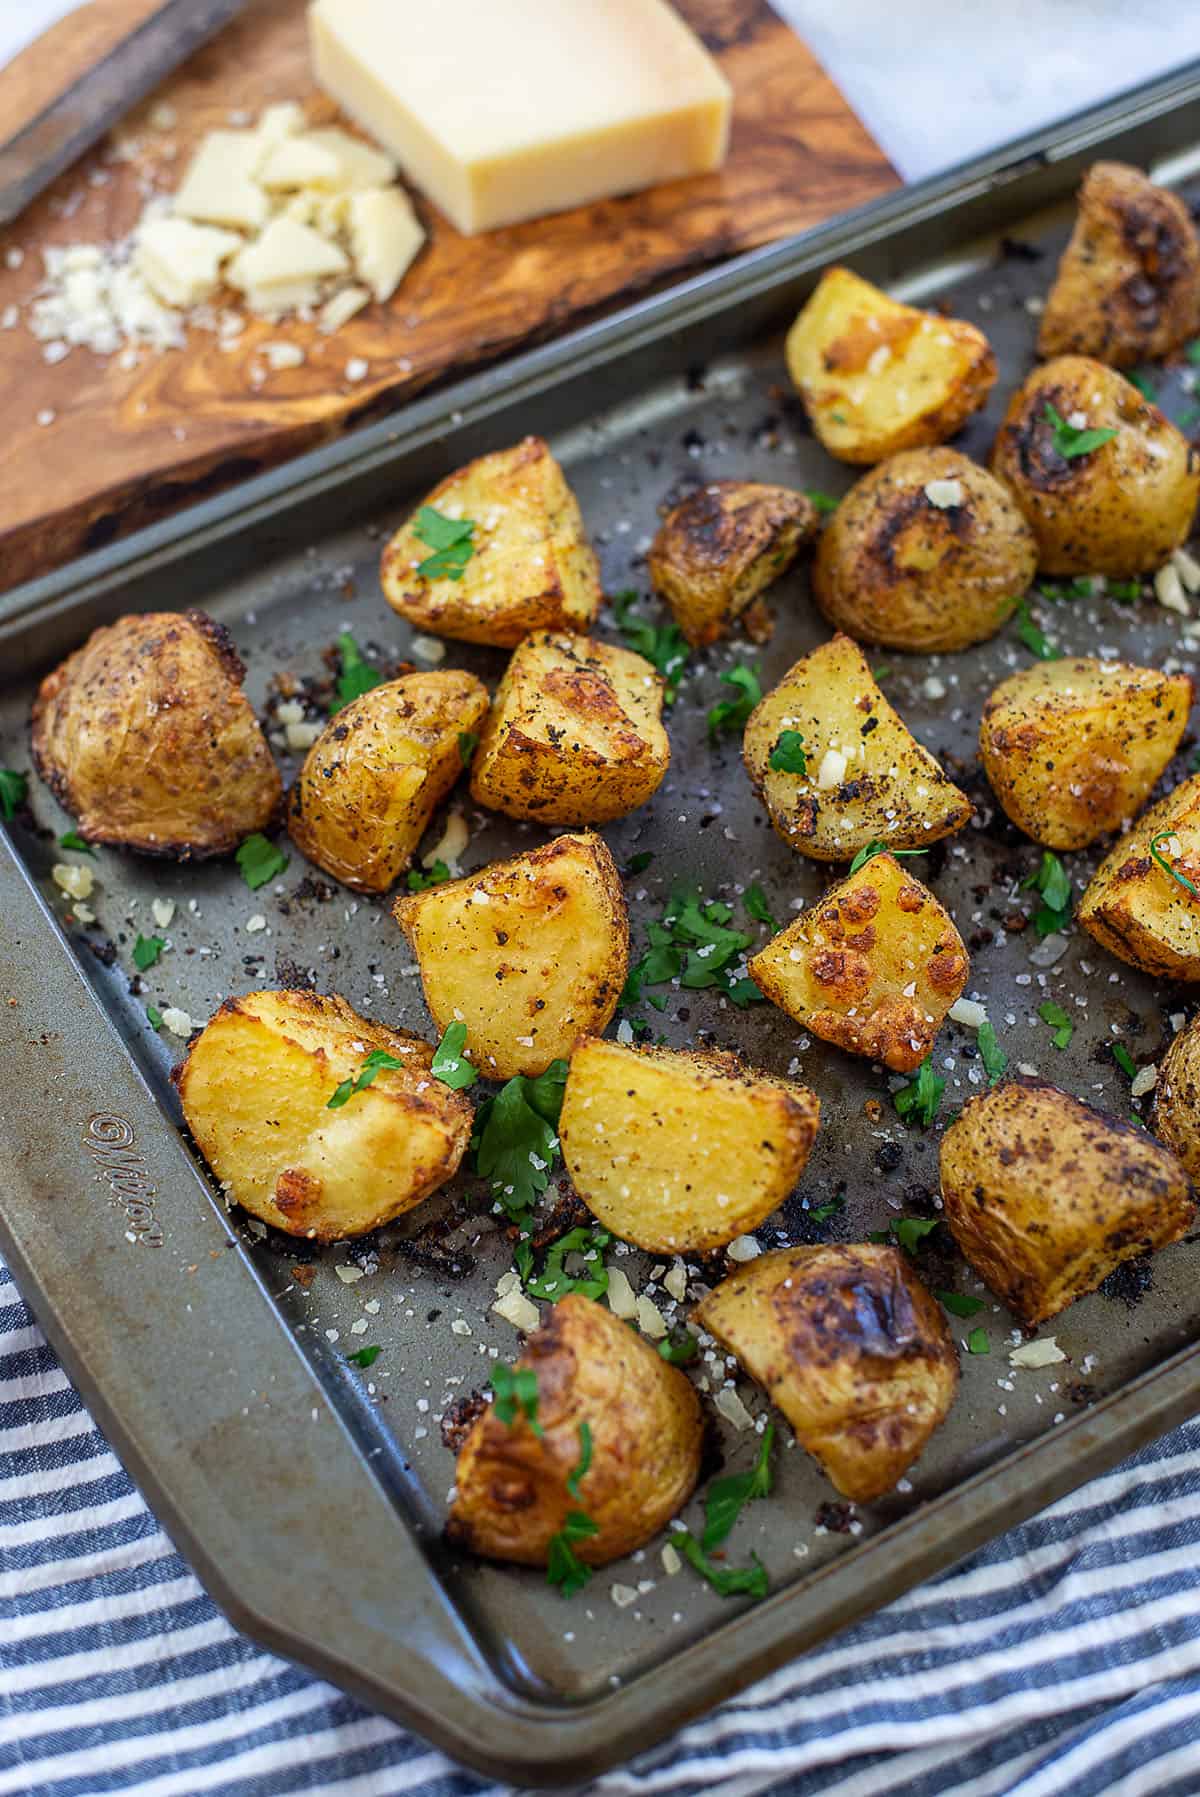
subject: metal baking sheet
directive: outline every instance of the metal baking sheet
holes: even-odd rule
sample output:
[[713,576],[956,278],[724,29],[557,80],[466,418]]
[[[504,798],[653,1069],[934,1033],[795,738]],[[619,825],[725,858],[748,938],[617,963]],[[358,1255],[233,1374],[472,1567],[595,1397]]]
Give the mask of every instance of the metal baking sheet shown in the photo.
[[[966,1355],[957,1406],[903,1486],[878,1504],[851,1510],[783,1434],[775,1497],[745,1513],[730,1549],[764,1559],[773,1595],[759,1606],[721,1600],[688,1573],[666,1576],[657,1545],[605,1569],[569,1604],[535,1573],[463,1561],[439,1538],[454,1467],[439,1422],[518,1342],[489,1306],[511,1254],[470,1177],[374,1238],[318,1252],[227,1214],[184,1141],[167,1075],[184,1044],[148,1026],[147,1003],[205,1020],[229,992],[308,982],[394,1024],[430,1031],[412,958],[386,907],[330,885],[295,852],[281,880],[252,894],[230,866],[176,867],[99,851],[93,926],[79,926],[49,873],[70,820],[32,780],[33,821],[0,834],[0,1243],[65,1363],[161,1519],[236,1623],[267,1646],[312,1666],[475,1766],[532,1785],[595,1774],[1083,1481],[1198,1406],[1196,1242],[1183,1242],[1073,1307],[1051,1327],[1068,1361],[1036,1372],[1009,1368],[1012,1320],[994,1301],[956,1333],[984,1324],[992,1351]],[[647,588],[642,559],[663,500],[702,480],[732,475],[842,491],[853,476],[818,449],[787,389],[780,335],[821,269],[835,260],[981,323],[997,350],[1002,379],[962,445],[985,456],[1007,394],[1032,362],[1036,301],[1050,281],[1080,172],[1099,153],[1141,161],[1193,194],[1195,68],[1030,144],[697,280],[413,407],[408,413],[0,600],[0,765],[28,768],[26,717],[35,678],[98,622],[129,610],[203,605],[232,629],[260,709],[280,673],[317,681],[339,630],[403,659],[411,634],[381,601],[379,544],[433,480],[470,456],[539,429],[565,464],[602,560],[607,591]],[[976,800],[976,824],[930,854],[924,869],[973,952],[969,992],[983,999],[1010,1060],[1124,1116],[1132,1101],[1110,1047],[1119,1038],[1139,1062],[1156,1059],[1190,997],[1154,988],[1076,931],[1055,965],[1039,966],[1020,885],[1040,854],[996,813],[974,757],[981,700],[1027,654],[1012,632],[953,658],[875,653],[889,699]],[[765,648],[737,642],[693,660],[669,721],[673,766],[655,801],[604,832],[621,866],[645,848],[655,859],[627,883],[635,945],[679,878],[733,904],[755,879],[782,920],[818,896],[826,876],[771,833],[731,743],[713,750],[704,726],[724,669],[749,661],[768,685],[826,633],[800,566],[772,590],[776,632]],[[900,1214],[934,1214],[938,1138],[900,1125],[881,1071],[810,1039],[767,1004],[740,1011],[704,991],[674,993],[655,1029],[676,1046],[704,1037],[812,1084],[825,1107],[818,1144],[795,1197],[758,1232],[761,1243],[859,1239]],[[1038,609],[1060,648],[1199,670],[1200,645],[1174,613],[1099,597]],[[541,840],[544,833],[471,809],[467,869]],[[983,1080],[971,1032],[948,1025],[934,1050],[953,1107]],[[130,951],[156,897],[176,902],[162,961],[136,978]],[[1200,406],[1188,367],[1157,379],[1164,408],[1194,430]],[[925,1248],[929,1282],[985,1295],[953,1255]],[[1076,1019],[1071,1047],[1058,1053],[1035,1008],[1049,996]],[[449,644],[447,660],[496,681],[503,653]],[[726,1465],[748,1464],[758,1437],[721,1423]],[[364,1374],[345,1355],[368,1342],[384,1350]],[[641,1286],[653,1262],[631,1250],[621,1263]],[[1197,745],[1189,735],[1166,784],[1187,770]],[[1098,856],[1067,858],[1080,888]],[[840,1193],[844,1207],[817,1223],[810,1212]],[[736,1387],[756,1417],[764,1398],[744,1380]]]

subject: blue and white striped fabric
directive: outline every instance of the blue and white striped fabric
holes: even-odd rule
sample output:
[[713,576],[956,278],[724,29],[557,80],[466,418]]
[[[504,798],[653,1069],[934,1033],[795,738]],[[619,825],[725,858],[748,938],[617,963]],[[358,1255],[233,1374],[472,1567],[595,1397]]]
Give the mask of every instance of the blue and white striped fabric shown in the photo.
[[[768,1789],[789,1797],[927,1797],[954,1792],[959,1797],[1197,1797],[1200,1777],[1200,1424],[1189,1425],[991,1546],[959,1570],[912,1594],[590,1790],[589,1797],[744,1797]],[[5,1272],[0,1266],[0,1797],[85,1797],[133,1790],[141,1797],[273,1797],[316,1790],[337,1797],[502,1797],[502,1788],[468,1772],[305,1673],[260,1651],[233,1632],[167,1542],[80,1403]]]

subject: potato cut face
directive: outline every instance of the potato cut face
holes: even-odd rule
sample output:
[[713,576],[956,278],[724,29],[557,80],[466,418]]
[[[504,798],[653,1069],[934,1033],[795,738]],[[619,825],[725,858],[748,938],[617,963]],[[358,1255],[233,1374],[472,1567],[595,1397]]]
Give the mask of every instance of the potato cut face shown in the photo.
[[[578,1293],[559,1299],[527,1342],[516,1364],[537,1376],[539,1438],[519,1407],[511,1427],[490,1406],[474,1423],[458,1457],[447,1536],[453,1544],[489,1558],[532,1565],[546,1564],[551,1539],[571,1511],[582,1509],[598,1526],[597,1534],[572,1544],[583,1561],[598,1566],[637,1549],[659,1532],[690,1496],[699,1474],[703,1431],[698,1398],[689,1380],[611,1312]],[[580,1460],[582,1424],[591,1430],[592,1459],[574,1497],[566,1482]]]
[[945,1217],[961,1250],[990,1288],[1027,1324],[1040,1324],[1095,1288],[1121,1261],[1177,1240],[1193,1225],[1196,1198],[1187,1175],[1172,1155],[1144,1131],[1103,1114],[1042,1080],[1007,1081],[972,1099],[942,1137],[941,1176]]
[[785,347],[789,373],[809,412],[816,435],[829,453],[846,462],[869,464],[902,450],[945,441],[984,403],[996,377],[996,361],[986,338],[973,324],[903,305],[844,267],[828,269],[789,331]]
[[836,886],[765,946],[749,963],[749,974],[767,998],[820,1038],[900,1072],[913,1072],[926,1057],[947,1012],[961,994],[969,972],[968,955],[955,926],[932,892],[905,871],[893,856],[881,852]]
[[685,637],[693,646],[709,645],[728,633],[734,621],[792,564],[801,545],[817,534],[817,511],[806,495],[784,487],[729,480],[710,482],[667,513],[647,556],[653,586],[666,599]]
[[1088,658],[1063,658],[1018,671],[996,687],[984,706],[980,731],[981,757],[991,785],[1008,817],[1033,840],[1055,849],[1078,849],[1135,815],[1174,753],[1186,726],[1194,693],[1190,677]]
[[1200,1019],[1194,1018],[1174,1038],[1159,1065],[1155,1092],[1154,1133],[1177,1158],[1194,1181],[1200,1180]]
[[663,682],[650,663],[635,653],[584,637],[541,632],[529,636],[515,651],[494,698],[471,768],[471,795],[478,803],[514,817],[568,825],[607,822],[643,804],[657,789],[669,765],[671,747],[661,721]]
[[245,670],[227,631],[203,612],[128,615],[102,627],[42,681],[33,707],[31,747],[36,768],[61,804],[77,818],[80,832],[87,840],[183,861],[231,853],[248,835],[270,828],[280,802],[283,785],[255,714],[241,687]]
[[614,1013],[628,972],[629,934],[627,913],[619,873],[602,838],[590,834],[561,836],[546,845],[461,879],[398,899],[393,910],[417,957],[427,1003],[440,1035],[457,1019],[467,1022],[466,1054],[486,1078],[499,1080],[542,1073],[554,1058],[566,1058],[580,1037],[604,1030]]
[[[430,1075],[432,1049],[423,1040],[361,1017],[344,999],[303,991],[262,991],[227,1000],[193,1043],[175,1077],[186,1120],[205,1159],[229,1196],[252,1215],[286,1233],[324,1242],[360,1235],[412,1209],[454,1175],[469,1141],[473,1114],[469,1102]],[[394,1057],[403,1065],[379,1070],[373,1082],[335,1109],[328,1106],[340,1083],[358,1078],[369,1055],[376,1050]]]
[[577,1192],[605,1227],[627,1241],[654,1252],[683,1253],[716,1249],[760,1224],[793,1189],[815,1141],[820,1111],[818,1098],[804,1086],[745,1067],[735,1056],[714,1052],[637,1049],[593,1038],[577,1047],[571,1058],[559,1126],[563,1159]]
[[838,1491],[854,1502],[870,1502],[890,1489],[919,1455],[950,1409],[960,1379],[957,1354],[941,1309],[924,1288],[901,1251],[886,1245],[834,1245],[788,1248],[763,1255],[735,1271],[702,1301],[693,1315],[765,1389]]
[[[933,756],[917,743],[878,687],[858,646],[840,633],[794,665],[753,711],[743,735],[743,756],[747,770],[777,832],[800,853],[823,862],[849,859],[874,840],[890,848],[921,848],[965,826],[973,812],[969,800],[946,776]],[[805,771],[792,772],[796,751],[803,752]]]
[[1078,908],[1078,921],[1110,952],[1149,974],[1186,981],[1200,979],[1200,898],[1179,880],[1200,889],[1200,775],[1187,779],[1149,809],[1110,851],[1087,887]]
[[465,641],[512,648],[535,629],[587,631],[596,616],[602,597],[597,559],[586,534],[576,497],[545,441],[532,435],[511,448],[485,455],[444,479],[422,503],[447,519],[474,523],[470,555],[461,566],[457,555],[439,560],[424,575],[418,571],[436,552],[418,533],[420,510],[391,538],[382,555],[381,580],[389,605],[416,628]]

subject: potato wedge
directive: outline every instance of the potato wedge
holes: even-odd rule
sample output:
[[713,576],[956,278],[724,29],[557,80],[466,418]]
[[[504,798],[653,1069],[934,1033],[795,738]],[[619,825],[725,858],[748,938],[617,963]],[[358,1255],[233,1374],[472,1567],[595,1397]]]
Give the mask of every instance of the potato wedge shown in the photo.
[[819,541],[812,582],[819,606],[832,624],[857,639],[913,652],[955,651],[997,634],[1033,580],[1037,551],[1032,531],[1008,491],[987,471],[949,447],[902,451],[864,475],[842,500]]
[[879,853],[834,887],[772,940],[748,963],[749,974],[767,998],[812,1033],[850,1052],[880,1061],[895,1072],[913,1072],[926,1057],[947,1013],[964,989],[970,968],[966,949],[951,919],[931,891],[906,872],[891,854]]
[[[466,1098],[431,1076],[432,1049],[422,1039],[362,1017],[342,997],[288,990],[256,992],[226,1000],[192,1045],[174,1075],[185,1117],[198,1146],[229,1199],[280,1231],[325,1243],[363,1234],[412,1209],[454,1175],[469,1142],[474,1111]],[[379,1068],[370,1084],[330,1107],[342,1083],[356,1081],[375,1052],[395,1058],[399,1066]]]
[[[1124,578],[1155,570],[1188,537],[1200,492],[1200,457],[1177,428],[1124,377],[1089,357],[1063,356],[1034,370],[1012,397],[990,456],[991,471],[1008,487],[1037,537],[1039,570],[1048,575],[1102,575]],[[1072,429],[1114,430],[1115,435],[1084,453],[1065,456],[1057,445],[1073,443]],[[1055,424],[1049,406],[1069,427],[1066,435]]]
[[35,767],[61,804],[75,816],[85,839],[180,861],[230,854],[248,835],[270,828],[280,803],[283,785],[251,704],[242,689],[245,670],[227,630],[201,611],[128,615],[98,629],[42,681],[33,707],[31,745]]
[[998,684],[984,705],[980,729],[980,752],[990,783],[1008,818],[1035,841],[1053,849],[1079,849],[1135,815],[1173,755],[1187,725],[1194,685],[1186,674],[1166,675],[1155,670],[1088,658],[1062,658],[1020,670]]
[[829,453],[848,463],[871,464],[901,450],[942,442],[959,430],[969,416],[984,404],[997,375],[995,358],[985,336],[972,324],[903,305],[844,267],[828,269],[788,333],[786,349],[787,370],[807,409],[817,436]]
[[[515,446],[480,457],[440,482],[383,549],[380,578],[387,602],[416,629],[471,642],[513,648],[533,629],[588,631],[602,599],[597,559],[585,531],[577,500],[546,442],[531,435]],[[473,522],[469,556],[463,562],[460,549],[439,556],[417,530],[429,531],[428,509],[451,521]]]
[[820,1102],[808,1088],[743,1065],[737,1057],[720,1052],[635,1048],[591,1037],[572,1053],[559,1123],[561,1152],[576,1191],[604,1226],[623,1239],[650,1251],[678,1254],[716,1249],[760,1224],[791,1192],[811,1151],[819,1123]]
[[1143,814],[1130,831],[1118,841],[1093,876],[1078,907],[1078,920],[1105,949],[1149,974],[1182,981],[1200,980],[1200,777],[1191,776]]
[[1200,332],[1200,239],[1186,203],[1176,194],[1153,184],[1141,170],[1123,163],[1100,161],[1088,168],[1080,190],[1078,216],[1042,314],[1038,340],[1039,356],[1087,355],[1118,369],[1167,356]]
[[842,1495],[859,1504],[872,1501],[888,1491],[914,1462],[950,1409],[960,1379],[957,1354],[941,1309],[920,1282],[903,1253],[888,1245],[799,1246],[768,1253],[742,1266],[700,1302],[693,1316],[764,1388],[792,1426],[799,1441]]
[[971,1099],[943,1136],[940,1161],[944,1215],[964,1256],[989,1286],[1026,1325],[1040,1324],[1095,1288],[1122,1261],[1177,1240],[1193,1225],[1196,1197],[1188,1177],[1173,1155],[1139,1128],[1120,1122],[1039,1079],[1008,1080]]
[[[914,739],[879,688],[858,645],[841,633],[793,665],[753,711],[744,731],[742,758],[777,833],[801,854],[824,862],[851,858],[874,840],[891,848],[921,848],[965,826],[972,814],[971,802],[946,776],[933,756]],[[802,752],[806,768],[797,774],[788,764]]]
[[[597,1533],[572,1542],[579,1559],[596,1567],[636,1550],[658,1533],[689,1498],[699,1476],[703,1431],[698,1399],[688,1379],[607,1309],[577,1293],[559,1300],[527,1342],[515,1366],[536,1374],[538,1435],[519,1405],[510,1424],[500,1419],[493,1403],[474,1423],[457,1459],[454,1500],[445,1532],[452,1544],[489,1558],[536,1566],[547,1563],[551,1541],[571,1512],[582,1510],[597,1526]],[[581,1426],[588,1424],[593,1454],[574,1497],[566,1484],[581,1457]]]
[[368,691],[336,713],[309,751],[290,796],[288,826],[293,842],[310,861],[344,884],[361,891],[385,892],[410,862],[436,808],[465,770],[459,737],[474,731],[488,711],[488,691],[477,678],[456,669],[412,673]]
[[695,647],[708,645],[723,637],[758,596],[792,564],[801,545],[817,534],[819,522],[815,507],[805,494],[780,486],[730,480],[712,481],[673,508],[664,518],[646,558],[653,586],[666,600],[686,639]]
[[553,1059],[567,1057],[581,1036],[604,1031],[615,1010],[628,972],[629,928],[621,880],[610,852],[599,835],[564,835],[545,845],[461,879],[397,899],[393,911],[417,958],[427,1003],[440,1035],[455,1019],[467,1022],[466,1054],[485,1077],[498,1080],[542,1074]]
[[1154,1103],[1154,1133],[1178,1159],[1193,1180],[1200,1180],[1200,1017],[1192,1019],[1174,1038],[1159,1064]]
[[650,663],[635,653],[584,637],[538,632],[527,638],[515,651],[498,688],[471,767],[471,796],[480,804],[515,817],[568,825],[599,823],[620,817],[644,803],[660,785],[670,761],[670,745],[661,721],[663,682]]

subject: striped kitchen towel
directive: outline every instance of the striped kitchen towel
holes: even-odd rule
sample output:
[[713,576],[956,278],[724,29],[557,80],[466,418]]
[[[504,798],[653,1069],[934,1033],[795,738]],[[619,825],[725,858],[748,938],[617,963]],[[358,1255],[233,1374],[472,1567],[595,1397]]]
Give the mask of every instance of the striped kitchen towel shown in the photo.
[[[1200,1424],[1181,1429],[945,1575],[789,1667],[631,1766],[599,1780],[587,1797],[746,1797],[767,1789],[789,1797],[936,1797],[1197,1796],[1200,1776]],[[269,1797],[323,1791],[335,1797],[502,1797],[502,1787],[470,1773],[304,1672],[261,1651],[232,1631],[164,1537],[68,1383],[4,1269],[0,1266],[0,1797],[88,1797],[131,1790],[141,1797]]]

